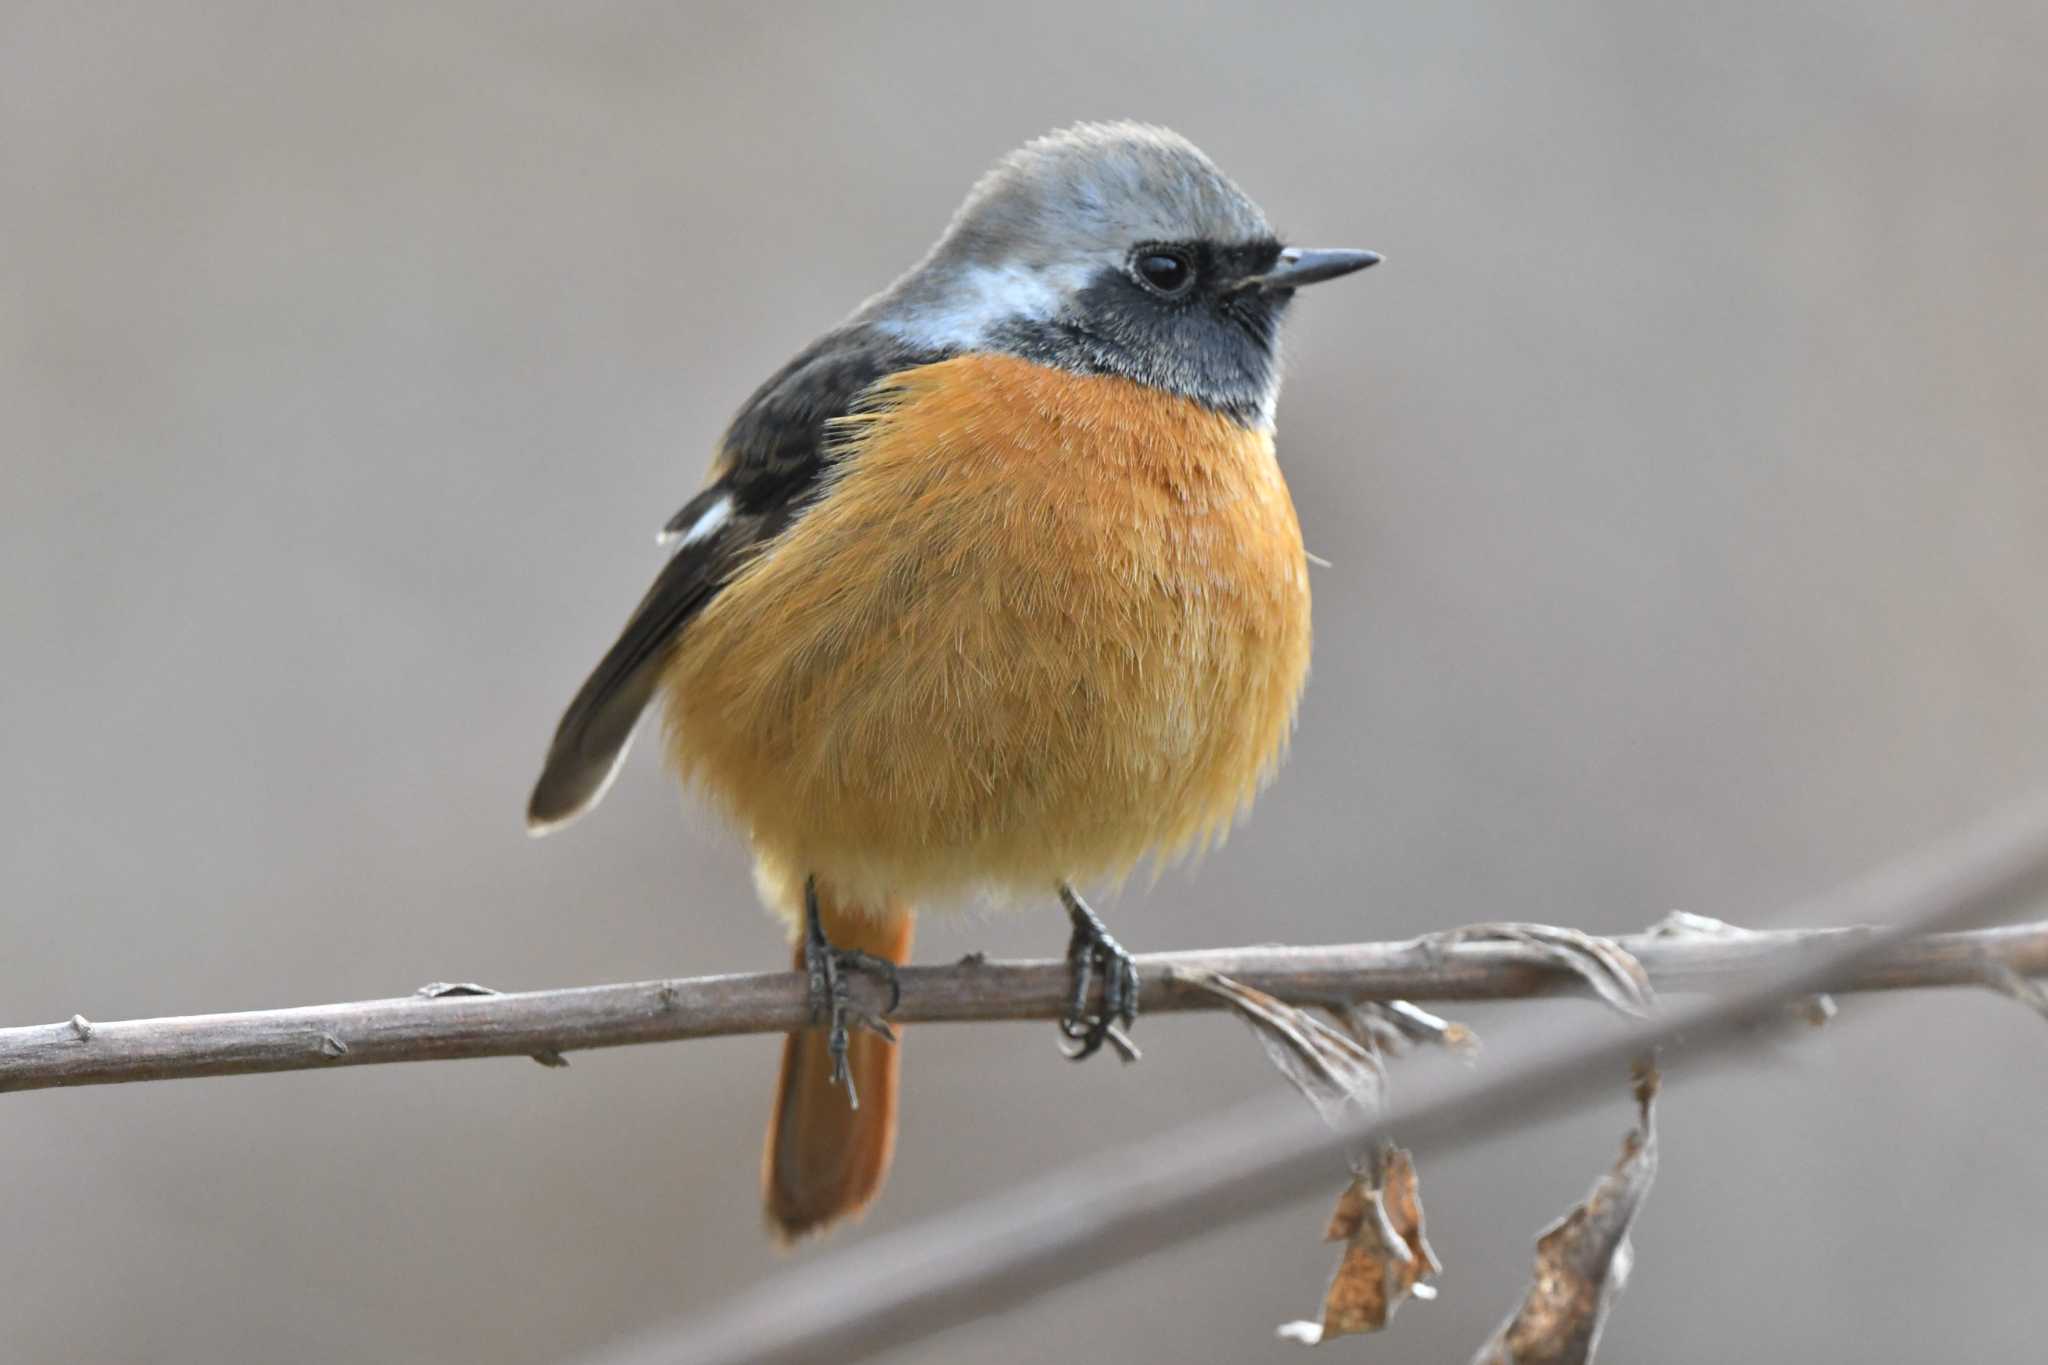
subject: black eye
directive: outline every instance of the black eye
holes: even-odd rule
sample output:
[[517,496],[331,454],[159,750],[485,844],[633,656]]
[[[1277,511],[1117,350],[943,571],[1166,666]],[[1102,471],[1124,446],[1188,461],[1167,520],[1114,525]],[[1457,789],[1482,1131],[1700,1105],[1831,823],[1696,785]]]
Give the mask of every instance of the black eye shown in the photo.
[[1186,291],[1195,278],[1194,264],[1186,253],[1177,249],[1161,248],[1145,248],[1134,254],[1133,269],[1139,281],[1152,290],[1164,296],[1176,296]]

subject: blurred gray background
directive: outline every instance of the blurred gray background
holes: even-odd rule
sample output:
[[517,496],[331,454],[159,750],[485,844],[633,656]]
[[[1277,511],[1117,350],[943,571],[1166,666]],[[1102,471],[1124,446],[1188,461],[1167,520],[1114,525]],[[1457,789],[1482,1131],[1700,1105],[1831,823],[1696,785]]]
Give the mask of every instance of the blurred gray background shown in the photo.
[[[1136,116],[1176,126],[1211,152],[1298,241],[1379,248],[1388,264],[1297,307],[1280,440],[1318,569],[1316,666],[1292,763],[1227,848],[1105,907],[1138,948],[1383,937],[1514,916],[1623,931],[1678,907],[1748,922],[1951,829],[2048,777],[2048,383],[2046,11],[2038,4],[1386,5],[676,6],[6,4],[0,12],[0,1019],[108,1018],[396,995],[437,977],[528,987],[777,966],[786,950],[753,903],[743,854],[640,753],[595,819],[541,844],[521,833],[521,803],[558,711],[659,563],[651,533],[696,485],[714,436],[755,381],[918,255],[984,165],[1028,136],[1082,117]],[[14,1096],[0,1128],[0,1357],[10,1361],[546,1362],[605,1347],[790,1266],[757,1231],[756,1161],[778,1042],[754,1038],[581,1055],[565,1073],[505,1060]],[[2040,1020],[1986,995],[1853,1001],[1842,1026],[1668,1095],[1664,1162],[1605,1358],[1670,1362],[2032,1358],[2042,1337],[2048,1056]],[[1255,1094],[1296,1103],[1227,1019],[1145,1022],[1142,1067],[1062,1063],[1051,1025],[912,1029],[900,1161],[884,1203],[836,1247]],[[1290,1208],[934,1344],[914,1360],[1285,1360],[1272,1325],[1314,1312],[1329,1264],[1322,1201]],[[1462,1361],[1520,1293],[1534,1234],[1610,1163],[1629,1116],[1620,1077],[1612,1105],[1455,1159],[1419,1154],[1444,1293],[1340,1358]],[[920,955],[1053,953],[1065,928],[1050,904],[1040,916],[928,918]],[[1543,1027],[1572,1004],[1470,1014],[1485,1032]]]

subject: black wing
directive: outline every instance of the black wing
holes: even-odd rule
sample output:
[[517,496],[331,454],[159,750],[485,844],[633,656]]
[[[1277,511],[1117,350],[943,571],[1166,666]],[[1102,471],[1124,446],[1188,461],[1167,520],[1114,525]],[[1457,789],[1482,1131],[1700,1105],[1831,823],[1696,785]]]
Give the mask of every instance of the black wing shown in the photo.
[[613,645],[572,700],[556,731],[526,813],[529,832],[541,834],[571,821],[599,800],[622,762],[636,724],[659,683],[664,662],[684,628],[744,563],[785,531],[815,495],[830,457],[825,424],[846,412],[865,389],[889,373],[942,356],[913,350],[864,326],[828,333],[772,377],[745,403],[725,437],[711,483],[668,521],[662,534],[677,547]]

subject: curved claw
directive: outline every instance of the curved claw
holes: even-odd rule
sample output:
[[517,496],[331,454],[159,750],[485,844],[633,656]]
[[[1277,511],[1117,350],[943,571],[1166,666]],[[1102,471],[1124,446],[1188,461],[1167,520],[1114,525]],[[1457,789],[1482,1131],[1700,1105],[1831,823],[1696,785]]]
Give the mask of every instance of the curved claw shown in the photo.
[[1083,1026],[1079,1033],[1068,1031],[1064,1021],[1061,1028],[1068,1036],[1080,1042],[1081,1046],[1071,1049],[1062,1048],[1062,1055],[1073,1062],[1083,1060],[1099,1051],[1104,1042],[1111,1043],[1124,1063],[1132,1063],[1142,1059],[1142,1052],[1116,1024],[1093,1023]]
[[889,991],[889,1002],[882,1014],[893,1013],[901,1004],[901,990],[896,964],[887,959],[856,949],[832,948],[842,969],[861,971],[882,981]]
[[[1061,895],[1074,926],[1067,954],[1074,981],[1068,1007],[1059,1024],[1064,1037],[1079,1045],[1063,1051],[1070,1060],[1081,1061],[1100,1051],[1105,1042],[1113,1044],[1125,1062],[1137,1060],[1141,1054],[1117,1025],[1133,1026],[1138,1009],[1139,979],[1132,956],[1110,935],[1100,920],[1069,887],[1061,886]],[[1089,988],[1098,974],[1102,982],[1101,1014],[1091,1014],[1088,1009]]]
[[863,951],[836,947],[824,935],[813,882],[806,887],[807,918],[804,954],[811,1018],[828,1026],[828,1054],[832,1061],[831,1082],[845,1088],[851,1109],[859,1109],[859,1098],[849,1070],[850,1026],[865,1028],[894,1043],[896,1035],[885,1020],[852,1000],[846,973],[861,972],[880,979],[889,989],[889,1003],[882,1014],[892,1012],[900,1003],[900,987],[895,962]]

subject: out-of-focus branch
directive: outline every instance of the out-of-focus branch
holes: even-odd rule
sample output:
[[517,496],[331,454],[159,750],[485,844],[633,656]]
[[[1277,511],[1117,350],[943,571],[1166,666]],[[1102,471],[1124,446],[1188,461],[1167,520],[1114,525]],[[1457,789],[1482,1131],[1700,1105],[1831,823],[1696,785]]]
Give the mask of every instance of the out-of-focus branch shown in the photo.
[[[554,1056],[572,1050],[793,1029],[807,1022],[803,977],[794,972],[663,980],[517,993],[454,993],[269,1010],[105,1022],[87,1020],[0,1029],[0,1091],[486,1056]],[[1264,946],[1151,954],[1139,958],[1145,1014],[1219,1008],[1219,998],[1183,977],[1211,971],[1292,1002],[1401,999],[1446,1001],[1521,998],[1586,992],[1585,980],[1530,943],[1449,938],[1311,947]],[[1972,985],[2048,974],[2048,922],[1887,941],[1867,929],[1743,932],[1707,937],[1632,936],[1619,939],[1662,991],[1728,991],[1754,981],[1758,972],[1854,958],[1825,981],[1836,992]],[[1058,1018],[1065,1006],[1070,976],[1061,960],[969,961],[901,970],[902,999],[892,1018],[910,1023]]]
[[1608,1016],[1567,1029],[1526,1028],[1496,1039],[1485,1068],[1416,1074],[1391,1109],[1377,1118],[1328,1128],[1293,1106],[1257,1105],[1112,1151],[954,1213],[880,1237],[762,1284],[702,1318],[643,1337],[597,1359],[604,1365],[770,1365],[826,1359],[850,1363],[1004,1311],[1062,1286],[1340,1184],[1350,1154],[1397,1133],[1405,1146],[1441,1155],[1526,1126],[1614,1090],[1642,1052],[1683,1043],[1689,1069],[1738,1050],[1748,1025],[1801,996],[1863,984],[1904,985],[1899,970],[1917,942],[1973,958],[1978,936],[1935,934],[1982,920],[2048,890],[2048,796],[1784,918],[1802,922],[1883,922],[1891,933],[1838,935],[1781,956],[1747,955],[1742,986],[1719,999],[1690,1003],[1620,1027]]

